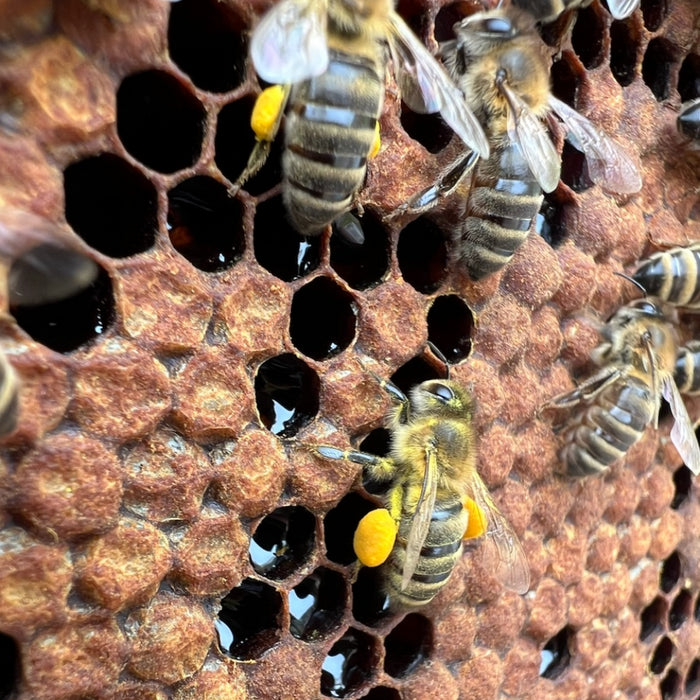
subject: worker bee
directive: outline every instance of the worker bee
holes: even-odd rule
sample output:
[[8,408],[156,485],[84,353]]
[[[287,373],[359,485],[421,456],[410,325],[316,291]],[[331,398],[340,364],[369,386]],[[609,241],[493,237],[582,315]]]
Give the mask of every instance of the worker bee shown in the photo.
[[693,395],[700,393],[700,341],[692,340],[679,349],[676,360],[674,378],[679,390],[682,394]]
[[[511,0],[513,5],[527,11],[537,20],[546,23],[552,22],[566,11],[586,7],[591,4],[592,0]],[[608,0],[607,4],[610,12],[614,19],[619,20],[629,17],[640,4],[640,0]]]
[[555,397],[545,404],[545,408],[568,409],[583,403],[585,407],[563,430],[564,448],[560,454],[569,475],[579,477],[599,473],[624,456],[632,445],[639,440],[650,422],[657,426],[661,396],[668,401],[675,421],[670,438],[687,466],[696,474],[700,472],[700,451],[694,431],[674,377],[677,372],[677,336],[661,305],[646,299],[639,299],[619,309],[603,328],[604,342],[592,353],[592,359],[601,369],[573,390]]
[[0,351],[0,438],[13,433],[17,426],[19,396],[18,381],[15,371],[12,366],[8,361],[4,353]]
[[[292,226],[303,235],[316,235],[350,209],[366,175],[367,161],[379,148],[378,119],[382,110],[387,59],[384,42],[388,43],[403,100],[416,112],[438,112],[468,146],[486,157],[490,148],[480,125],[466,107],[461,95],[442,68],[394,10],[392,0],[282,0],[265,15],[251,36],[250,56],[260,78],[275,85],[261,93],[250,121],[258,140],[246,167],[234,186],[234,190],[263,166],[286,106],[285,148],[282,160],[284,201]],[[346,217],[339,229],[352,240],[361,239],[361,233]]]
[[696,310],[700,309],[700,241],[693,243],[686,247],[678,247],[656,253],[640,263],[632,279],[643,288],[645,293],[676,306]]
[[680,133],[697,142],[700,142],[700,97],[683,103],[677,118],[677,127]]
[[368,566],[382,566],[380,572],[392,609],[404,609],[420,606],[429,602],[447,582],[462,552],[462,540],[486,534],[483,546],[488,564],[507,588],[523,594],[529,589],[529,566],[518,539],[494,504],[476,469],[475,434],[472,426],[473,402],[468,392],[450,380],[428,380],[414,387],[409,398],[393,383],[379,381],[397,405],[390,414],[387,426],[391,434],[391,454],[385,458],[358,451],[345,451],[329,446],[315,446],[314,451],[323,458],[347,460],[362,465],[371,480],[390,483],[383,508],[368,513],[358,526],[355,536],[355,550],[361,563]]

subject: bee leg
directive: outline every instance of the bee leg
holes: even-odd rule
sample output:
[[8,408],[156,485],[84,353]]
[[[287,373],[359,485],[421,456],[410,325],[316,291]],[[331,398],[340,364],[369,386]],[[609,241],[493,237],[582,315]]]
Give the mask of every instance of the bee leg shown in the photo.
[[392,460],[356,450],[342,450],[333,446],[323,445],[310,446],[312,452],[325,459],[340,460],[349,461],[362,466],[372,480],[381,482],[390,480],[395,476],[396,468]]

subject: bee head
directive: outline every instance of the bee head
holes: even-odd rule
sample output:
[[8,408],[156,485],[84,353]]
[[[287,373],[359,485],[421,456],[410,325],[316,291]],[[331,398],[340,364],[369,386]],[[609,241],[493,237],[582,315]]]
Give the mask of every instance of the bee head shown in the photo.
[[455,383],[449,380],[428,380],[412,389],[410,401],[412,414],[419,415],[463,416],[472,412],[472,400],[469,394]]

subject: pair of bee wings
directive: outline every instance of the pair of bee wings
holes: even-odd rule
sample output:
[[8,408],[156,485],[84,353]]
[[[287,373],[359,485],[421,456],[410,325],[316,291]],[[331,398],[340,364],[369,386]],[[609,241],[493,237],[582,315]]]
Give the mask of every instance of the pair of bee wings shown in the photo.
[[[487,529],[482,547],[485,566],[509,589],[522,595],[529,589],[530,575],[528,562],[519,540],[493,502],[486,487],[476,471],[472,469],[467,488],[469,494],[484,512],[487,522]],[[405,589],[416,570],[421,551],[425,543],[435,506],[439,476],[436,450],[430,444],[425,451],[425,470],[421,492],[408,535],[401,587]]]
[[[322,74],[327,69],[329,57],[327,42],[327,4],[335,0],[281,0],[262,19],[252,34],[250,49],[252,61],[259,76],[268,83],[281,84],[297,83]],[[461,92],[451,81],[447,74],[393,9],[388,14],[386,25],[383,29],[391,51],[398,83],[404,101],[416,112],[427,113],[440,112],[445,121],[469,147],[483,157],[489,157],[489,145],[482,128],[475,116],[466,105]]]

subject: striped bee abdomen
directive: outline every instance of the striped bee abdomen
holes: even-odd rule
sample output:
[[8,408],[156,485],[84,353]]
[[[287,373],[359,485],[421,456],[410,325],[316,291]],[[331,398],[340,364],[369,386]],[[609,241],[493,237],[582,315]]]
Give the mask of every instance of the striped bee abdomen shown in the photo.
[[641,284],[648,296],[653,296],[677,306],[692,308],[700,308],[700,242],[696,242],[687,247],[681,247],[654,254],[648,259],[642,262],[633,276],[634,280]]
[[690,341],[687,345],[679,349],[676,362],[674,374],[674,379],[681,393],[688,394],[696,394],[700,392],[700,341]]

